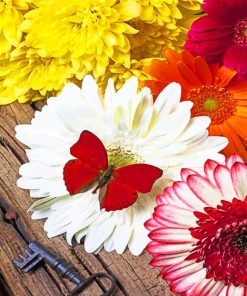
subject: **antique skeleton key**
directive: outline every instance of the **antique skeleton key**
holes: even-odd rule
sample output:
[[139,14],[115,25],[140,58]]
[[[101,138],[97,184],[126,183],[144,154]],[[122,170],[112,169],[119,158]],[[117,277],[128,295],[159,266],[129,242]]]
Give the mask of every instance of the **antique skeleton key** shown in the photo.
[[116,282],[115,278],[111,275],[107,273],[96,273],[86,278],[79,274],[77,270],[73,266],[69,264],[63,259],[58,257],[36,241],[34,241],[29,244],[29,249],[25,250],[27,257],[20,254],[18,255],[23,261],[13,260],[14,264],[25,272],[28,272],[32,270],[42,263],[46,263],[59,274],[60,277],[65,278],[69,280],[77,286],[70,292],[69,296],[74,296],[85,289],[89,285],[95,280],[101,278],[107,278],[111,281],[111,285],[110,289],[105,291],[101,296],[108,296],[113,295],[116,289]]

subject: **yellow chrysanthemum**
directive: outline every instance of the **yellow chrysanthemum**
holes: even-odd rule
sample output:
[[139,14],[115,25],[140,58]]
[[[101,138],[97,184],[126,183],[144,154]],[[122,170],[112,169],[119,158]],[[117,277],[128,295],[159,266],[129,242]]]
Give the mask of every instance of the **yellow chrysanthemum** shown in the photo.
[[165,24],[169,24],[171,22],[171,18],[177,19],[181,19],[182,18],[182,14],[177,6],[178,4],[178,0],[138,0],[142,7],[141,13],[140,15],[140,19],[148,23],[152,23],[154,22],[161,26]]
[[7,57],[9,52],[12,48],[12,46],[16,47],[20,43],[22,36],[22,32],[19,27],[23,20],[23,12],[29,9],[29,4],[30,0],[0,0],[0,56],[4,56]]
[[0,72],[0,104],[7,104],[17,99],[22,102],[41,99],[60,91],[64,84],[75,79],[81,81],[86,74],[93,74],[103,90],[107,80],[110,76],[116,81],[116,88],[120,88],[126,79],[133,75],[137,76],[140,80],[147,79],[141,68],[147,59],[160,56],[165,46],[179,51],[183,46],[189,26],[200,9],[200,0],[77,0],[8,0],[0,1],[0,11],[4,16],[0,21]]
[[[117,63],[110,65],[108,70],[105,75],[101,80],[102,82],[113,75],[116,82],[116,88],[121,87],[126,79],[130,74],[134,73],[141,81],[144,79],[145,75],[141,69],[143,62],[152,57],[161,57],[162,55],[163,48],[166,47],[180,51],[183,47],[188,29],[193,21],[199,16],[195,15],[200,11],[201,5],[201,0],[138,0],[138,2],[141,6],[141,13],[139,18],[129,21],[130,25],[138,30],[137,34],[128,36],[131,48],[130,53],[133,62],[129,68],[127,68]],[[100,85],[105,85],[105,83],[100,83]],[[117,73],[119,76],[117,79]]]
[[151,76],[142,70],[145,65],[149,65],[151,61],[149,60],[151,59],[144,59],[139,61],[132,59],[130,63],[130,67],[126,67],[120,63],[116,63],[109,66],[104,76],[101,77],[98,81],[98,83],[101,89],[105,89],[107,83],[109,78],[112,78],[115,83],[117,89],[121,88],[121,87],[124,83],[124,82],[133,76],[139,77],[139,81],[144,81],[152,78],[151,77]]
[[73,76],[73,68],[69,58],[63,57],[57,58],[51,57],[43,58],[37,55],[33,49],[21,45],[19,48],[13,51],[10,58],[1,63],[4,64],[0,68],[0,104],[7,104],[17,100],[22,103],[23,103],[29,100],[36,100],[56,94],[64,85],[70,81]]
[[139,32],[125,22],[136,17],[140,14],[140,7],[135,0],[127,0],[118,2],[117,0],[82,0],[84,1],[72,0],[69,2],[60,0],[50,1],[36,0],[35,4],[39,7],[25,14],[25,20],[22,25],[22,29],[27,33],[25,40],[26,45],[37,49],[37,53],[43,57],[51,56],[60,57],[71,53],[71,59],[80,59],[81,63],[90,65],[89,71],[92,71],[95,77],[98,77],[104,73],[110,59],[116,62],[121,63],[128,67],[130,63],[130,58],[128,53],[130,49],[130,45],[127,36],[129,34],[134,34]]
[[188,29],[193,21],[196,17],[195,15],[200,9],[200,5],[199,0],[138,0],[142,8],[139,20],[135,20],[130,22],[132,26],[140,31],[134,36],[130,36],[131,48],[133,52],[132,58],[137,59],[141,59],[160,56],[164,47],[168,47],[180,51],[184,43]]
[[139,31],[136,35],[128,37],[130,41],[131,47],[131,56],[135,59],[140,60],[142,59],[161,56],[162,51],[164,47],[168,47],[174,49],[178,40],[179,36],[182,30],[176,27],[172,29],[168,29],[164,26],[160,26],[154,23],[150,24],[139,21],[133,21],[133,26],[138,27]]

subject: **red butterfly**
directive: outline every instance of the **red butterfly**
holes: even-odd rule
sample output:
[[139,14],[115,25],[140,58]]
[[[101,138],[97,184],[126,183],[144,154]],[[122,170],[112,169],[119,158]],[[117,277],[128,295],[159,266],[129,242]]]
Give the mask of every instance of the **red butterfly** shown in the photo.
[[68,192],[72,195],[82,192],[86,192],[96,186],[93,191],[95,194],[99,188],[99,199],[101,208],[105,208],[108,211],[119,210],[131,206],[136,200],[138,196],[137,192],[146,193],[150,191],[155,181],[162,176],[163,172],[162,170],[154,166],[146,164],[135,164],[129,165],[115,169],[113,165],[108,165],[108,161],[107,152],[103,144],[97,136],[88,131],[83,131],[80,136],[79,140],[70,148],[70,153],[78,159],[69,160],[64,167],[64,179]]

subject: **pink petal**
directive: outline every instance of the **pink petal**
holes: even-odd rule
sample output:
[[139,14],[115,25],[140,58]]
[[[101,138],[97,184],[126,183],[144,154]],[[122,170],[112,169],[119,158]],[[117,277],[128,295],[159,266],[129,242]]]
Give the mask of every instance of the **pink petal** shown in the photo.
[[196,56],[197,55],[203,56],[206,60],[207,62],[211,64],[220,63],[222,62],[224,50],[221,51],[217,54],[210,51],[206,52],[204,52],[204,54],[199,51],[200,47],[198,50],[198,43],[200,46],[200,42],[192,41],[189,39],[188,39],[185,44],[185,49],[187,50]]
[[232,154],[231,156],[227,157],[226,162],[226,166],[231,169],[231,167],[232,167],[234,163],[238,162],[240,163],[244,163],[243,159],[237,154]]
[[247,74],[247,46],[239,46],[235,44],[227,48],[226,52],[224,53],[223,62],[224,66],[235,70],[239,72],[239,74],[243,75]]
[[206,30],[197,32],[198,31],[189,31],[188,35],[188,39],[191,41],[195,41],[195,42],[199,41],[199,42],[203,41],[212,40],[223,38],[229,38],[232,36],[233,28],[231,27],[225,27],[227,28],[221,27],[223,28],[215,27],[214,28],[210,30],[207,28],[203,28]]
[[212,207],[216,207],[220,202],[223,198],[223,197],[217,187],[212,184],[209,180],[199,175],[195,175],[193,176],[189,176],[187,180],[187,182],[192,192],[194,192],[202,201],[206,203],[210,206]]
[[220,296],[226,296],[226,292],[228,287],[226,286],[225,286],[219,295]]
[[149,231],[151,231],[155,229],[160,227],[160,224],[156,223],[158,222],[156,221],[152,218],[148,220],[147,220],[144,225]]
[[214,184],[215,181],[214,176],[214,172],[215,168],[219,165],[219,163],[213,160],[207,160],[204,165],[204,171],[206,176],[210,181],[210,182]]
[[185,259],[189,253],[187,252],[184,253],[172,255],[160,255],[151,260],[151,261],[149,264],[154,267],[163,267],[163,269],[164,271],[172,265],[176,264],[185,260]]
[[164,243],[171,244],[175,244],[192,243],[192,244],[196,241],[191,235],[189,230],[182,228],[160,228],[152,231],[149,235],[150,239],[154,241]]
[[181,177],[184,182],[187,182],[187,178],[188,176],[198,174],[197,172],[191,169],[186,168],[182,168],[184,169],[181,169]]
[[239,198],[243,199],[247,194],[247,168],[245,164],[241,163],[235,163],[232,167],[231,172],[232,180],[235,190],[237,193]]
[[175,280],[189,276],[192,274],[194,274],[203,268],[203,263],[199,264],[194,262],[194,261],[189,260],[185,260],[174,265],[170,266],[170,268],[166,269],[166,270],[163,274],[163,278],[170,281],[171,280]]
[[233,28],[233,26],[231,25],[222,23],[220,20],[211,18],[210,16],[203,16],[201,17],[195,21],[193,23],[191,27],[191,32],[207,32],[215,30],[216,31]]
[[180,198],[179,198],[175,192],[172,187],[167,187],[164,191],[163,195],[158,196],[157,199],[157,205],[167,204],[171,204],[182,208],[188,209],[188,206],[182,202]]
[[224,200],[231,202],[233,198],[237,196],[237,194],[235,190],[232,182],[231,173],[230,169],[227,168],[227,167],[220,165],[215,169],[214,174],[215,181],[223,196],[224,196]]
[[210,1],[204,0],[202,4],[202,9],[208,14],[216,19],[222,19],[223,21],[225,20],[228,13],[227,8],[224,2],[220,0]]
[[232,285],[228,286],[226,294],[226,296],[246,296],[247,291],[246,287],[242,286],[242,285],[238,287],[233,286],[235,285]]
[[172,245],[162,244],[155,242],[150,242],[146,248],[149,253],[153,256],[155,257],[158,255],[160,255],[165,254],[163,255],[169,254],[173,255],[174,254],[178,254],[190,251],[192,249],[191,244]]
[[187,209],[188,208],[199,211],[204,209],[203,208],[208,205],[207,204],[201,200],[193,193],[185,182],[179,181],[180,182],[175,182],[173,185],[173,189],[176,194],[184,204],[188,205]]
[[[214,55],[223,54],[232,42],[232,37],[230,38],[231,37],[225,38],[226,37],[214,40],[215,39],[213,39],[205,41],[197,41],[193,43],[194,47],[194,49],[192,52],[192,53],[203,56],[208,55]],[[187,49],[187,45],[185,45],[186,50]]]
[[[173,205],[158,205],[160,206],[156,207],[155,212],[153,215],[155,220],[161,223],[165,226],[172,226],[176,228],[179,226],[182,228],[188,228],[197,226],[195,217],[193,213],[193,211],[184,209]],[[159,217],[159,221],[157,220]]]
[[223,0],[225,1],[219,0],[204,0],[202,6],[203,9],[208,15],[214,19],[226,24],[234,24],[236,20],[242,16],[244,17],[246,14],[246,6],[244,2],[244,0],[238,0],[234,1],[230,0]]
[[[193,291],[191,288],[196,284],[201,281],[205,278],[205,269],[202,269],[197,272],[186,277],[175,280],[170,283],[171,290],[179,293],[184,292],[190,289]],[[191,295],[186,293],[186,295],[191,296],[195,296],[192,291]]]
[[194,287],[193,290],[195,294],[195,295],[202,296],[206,296],[210,295],[217,296],[221,293],[224,288],[225,287],[223,282],[216,282],[212,279],[206,279]]
[[170,203],[168,202],[174,198],[177,198],[176,195],[171,187],[168,187],[164,189],[163,194],[157,195],[156,200],[157,205],[165,204]]

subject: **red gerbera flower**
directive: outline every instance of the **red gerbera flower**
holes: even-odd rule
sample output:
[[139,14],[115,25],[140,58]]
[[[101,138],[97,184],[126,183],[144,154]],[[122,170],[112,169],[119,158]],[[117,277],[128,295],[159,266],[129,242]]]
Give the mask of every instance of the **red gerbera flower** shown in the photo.
[[226,67],[237,70],[242,77],[247,78],[247,0],[204,0],[202,7],[207,14],[206,16],[203,16],[194,22],[188,35],[188,40],[185,46],[185,48],[195,54],[205,57],[208,62],[213,63],[219,62],[224,64]]
[[182,181],[175,182],[172,186],[165,189],[163,194],[157,197],[157,205],[152,218],[145,223],[146,228],[151,231],[148,237],[152,240],[147,247],[148,252],[152,255],[151,265],[160,268],[164,280],[170,281],[170,289],[185,296],[247,296],[247,167],[239,156],[233,155],[227,159],[225,166],[209,159],[205,164],[203,176],[190,169],[182,169],[181,174]]

